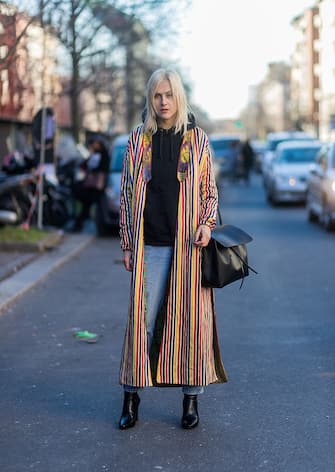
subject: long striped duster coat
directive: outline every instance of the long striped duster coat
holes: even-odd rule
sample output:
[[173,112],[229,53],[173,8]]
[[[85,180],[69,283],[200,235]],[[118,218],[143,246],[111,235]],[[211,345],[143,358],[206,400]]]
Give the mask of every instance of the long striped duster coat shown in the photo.
[[144,251],[144,220],[143,215],[146,196],[146,187],[151,178],[152,137],[144,132],[141,126],[134,130],[130,136],[124,162],[121,189],[120,232],[122,249],[133,251],[133,268],[131,281],[129,309],[120,370],[120,383],[140,387],[165,384],[174,385],[205,385],[216,382],[225,382],[227,378],[221,358],[217,336],[213,289],[201,287],[201,249],[192,244],[193,237],[199,224],[208,224],[212,229],[215,225],[218,199],[212,167],[212,160],[206,134],[197,127],[186,132],[182,141],[177,171],[177,177],[180,183],[180,189],[174,251],[164,310],[164,315],[161,319],[160,334],[154,363],[148,349],[146,327],[146,293]]

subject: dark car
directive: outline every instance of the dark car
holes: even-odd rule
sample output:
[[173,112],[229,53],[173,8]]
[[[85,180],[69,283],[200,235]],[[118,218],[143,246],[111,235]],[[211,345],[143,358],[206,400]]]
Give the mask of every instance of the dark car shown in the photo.
[[238,163],[238,159],[240,152],[241,142],[240,137],[236,136],[217,134],[219,135],[209,135],[209,142],[213,152],[214,161],[219,164],[220,172],[222,176],[235,176],[236,171]]
[[310,221],[315,221],[319,220],[327,230],[335,229],[335,142],[324,146],[317,155],[316,162],[316,167],[311,172],[308,179],[307,196],[307,207],[308,217]]
[[122,173],[123,161],[129,135],[119,135],[114,141],[111,151],[111,156],[110,169],[107,188],[97,207],[96,214],[96,223],[98,235],[103,236],[108,234],[113,230],[117,230],[119,226],[120,196],[121,177]]

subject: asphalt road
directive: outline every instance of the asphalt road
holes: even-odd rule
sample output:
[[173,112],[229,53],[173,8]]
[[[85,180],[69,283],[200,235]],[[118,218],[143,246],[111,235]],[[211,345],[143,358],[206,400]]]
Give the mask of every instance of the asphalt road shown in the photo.
[[[79,256],[64,266],[0,316],[0,472],[61,472],[136,471],[305,472],[333,472],[335,468],[334,390],[335,386],[335,235],[307,222],[304,208],[291,206],[271,208],[265,201],[259,179],[254,177],[250,188],[241,183],[224,185],[222,192],[222,211],[224,221],[241,226],[255,237],[249,247],[249,261],[260,273],[249,277],[240,292],[238,283],[217,291],[218,326],[223,357],[230,380],[227,384],[209,386],[199,401],[200,425],[196,430],[185,431],[180,428],[182,394],[179,389],[148,389],[141,394],[140,419],[135,429],[119,432],[117,425],[122,403],[122,391],[117,383],[120,354],[126,318],[129,277],[120,264],[120,253],[117,239],[97,240]],[[88,329],[101,335],[96,344],[80,343],[72,337],[72,328]]]

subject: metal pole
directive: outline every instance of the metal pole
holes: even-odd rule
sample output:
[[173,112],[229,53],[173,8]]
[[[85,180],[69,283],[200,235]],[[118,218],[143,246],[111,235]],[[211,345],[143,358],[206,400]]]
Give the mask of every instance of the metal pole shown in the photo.
[[44,85],[45,87],[45,68],[46,46],[46,38],[44,26],[44,0],[40,0],[40,19],[42,31],[43,38],[42,47],[42,53],[41,94],[41,106],[42,110],[41,123],[40,158],[39,169],[38,192],[38,214],[37,225],[39,229],[43,229],[43,209],[44,177],[45,151],[46,118],[45,95]]
[[44,174],[45,152],[45,139],[46,117],[46,109],[43,102],[42,104],[41,130],[41,136],[40,159],[39,167],[38,190],[38,218],[37,225],[39,229],[43,229],[43,204],[44,182]]

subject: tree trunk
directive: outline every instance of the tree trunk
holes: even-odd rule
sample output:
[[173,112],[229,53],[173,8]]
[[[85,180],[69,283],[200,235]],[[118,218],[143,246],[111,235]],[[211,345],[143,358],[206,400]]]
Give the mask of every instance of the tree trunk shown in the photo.
[[73,136],[76,142],[79,142],[80,127],[79,110],[79,64],[77,59],[73,54],[72,59],[72,67],[71,90],[71,120],[72,130]]

